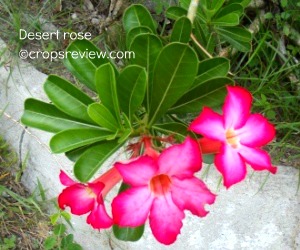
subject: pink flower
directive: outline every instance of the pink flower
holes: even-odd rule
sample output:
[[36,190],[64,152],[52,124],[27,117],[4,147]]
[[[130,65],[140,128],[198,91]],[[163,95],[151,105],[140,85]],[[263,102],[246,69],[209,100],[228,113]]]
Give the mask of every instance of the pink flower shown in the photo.
[[204,204],[212,204],[215,199],[215,195],[210,192],[202,181],[194,177],[194,173],[201,169],[201,155],[197,142],[188,137],[183,144],[172,146],[162,152],[158,157],[142,156],[133,161],[132,160],[127,163],[116,163],[115,166],[123,177],[124,182],[130,185],[130,188],[117,196],[112,203],[112,210],[114,222],[122,227],[136,227],[144,224],[149,215],[150,226],[154,236],[160,242],[167,245],[173,243],[176,239],[182,226],[182,220],[184,216],[183,210],[188,209],[195,215],[203,217],[208,213],[204,208]]
[[[60,173],[60,180],[63,185],[67,186],[58,197],[58,204],[61,209],[65,209],[66,206],[70,207],[72,214],[78,215],[82,215],[90,212],[87,218],[87,223],[91,225],[94,229],[107,228],[111,227],[113,222],[107,213],[104,205],[103,198],[107,192],[112,186],[117,181],[121,180],[120,176],[116,169],[113,168],[99,178],[94,182],[89,183],[85,184],[79,183],[74,181],[69,177],[62,171]],[[104,182],[111,177],[111,183]]]
[[255,171],[267,170],[274,174],[278,169],[272,166],[270,158],[268,154],[259,148],[271,141],[275,135],[275,128],[261,114],[250,114],[250,110],[252,101],[252,96],[248,91],[241,87],[237,87],[227,86],[228,93],[223,108],[223,116],[213,111],[205,106],[202,112],[190,125],[190,130],[200,134],[209,139],[220,141],[222,143],[221,150],[215,157],[215,164],[217,168],[223,176],[224,180],[224,185],[228,188],[232,185],[241,181],[246,177],[246,163],[250,164]]

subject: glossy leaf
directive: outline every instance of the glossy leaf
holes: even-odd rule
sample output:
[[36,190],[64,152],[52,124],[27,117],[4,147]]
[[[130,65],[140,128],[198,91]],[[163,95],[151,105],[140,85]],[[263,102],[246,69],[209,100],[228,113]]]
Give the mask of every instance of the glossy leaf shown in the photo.
[[156,29],[157,25],[154,21],[150,13],[143,5],[138,4],[134,4],[125,10],[125,11],[123,15],[123,23],[126,33],[133,28],[141,26],[145,26],[149,28],[154,32],[152,33],[156,33]]
[[136,64],[140,66],[145,67],[149,75],[150,75],[153,69],[155,61],[157,57],[163,46],[161,41],[156,35],[150,34],[143,34],[136,36],[132,43],[131,42],[130,51],[136,52],[135,53],[135,57],[131,61],[132,64]]
[[228,3],[229,5],[235,3],[241,4],[243,7],[244,8],[248,6],[251,1],[252,0],[230,0]]
[[145,69],[139,66],[135,65],[130,65],[123,69],[119,76],[117,80],[118,96],[120,106],[122,110],[127,116],[131,120],[134,113],[139,107],[143,102],[146,90],[147,80],[147,75]]
[[163,48],[163,49],[159,55],[156,62],[153,74],[153,88],[151,94],[151,98],[149,114],[149,126],[153,125],[170,107],[176,103],[176,102],[191,86],[197,73],[198,65],[198,61],[197,56],[193,49],[187,45],[179,43],[172,43]]
[[212,20],[212,24],[220,26],[235,26],[239,24],[239,15],[235,13],[229,13],[229,14],[217,18]]
[[164,134],[169,136],[172,135],[176,136],[180,140],[184,140],[188,132],[187,130],[187,126],[182,123],[176,122],[168,122],[170,123],[159,124],[155,124],[152,128]]
[[[94,44],[87,40],[76,40],[69,45],[66,51],[67,55],[64,60],[64,63],[70,72],[84,84],[92,90],[96,91],[95,84],[95,72],[98,67],[105,63],[108,63],[109,61],[107,57],[100,54],[102,52]],[[87,56],[93,54],[95,56]]]
[[221,8],[219,12],[215,15],[215,18],[219,18],[223,16],[225,16],[231,13],[235,13],[240,16],[243,14],[243,6],[241,4],[235,3],[224,7],[225,8]]
[[79,159],[82,154],[90,148],[94,146],[96,144],[92,144],[92,145],[85,146],[71,150],[72,151],[65,152],[66,157],[70,160],[74,162],[75,162]]
[[50,147],[53,153],[61,153],[73,150],[74,149],[78,148],[104,140],[111,135],[111,132],[106,130],[96,129],[87,129],[83,128],[85,129],[73,129],[62,131],[53,136],[50,141]]
[[[120,227],[117,225],[113,225],[113,232],[116,238],[123,241],[135,241],[139,240],[142,236],[144,232],[144,225],[132,228],[133,227]],[[122,183],[120,189],[119,188],[119,193],[123,192],[124,191],[130,187],[130,186],[124,183]]]
[[183,8],[176,6],[172,6],[168,8],[166,12],[166,17],[173,20],[177,20],[179,18],[183,16],[186,16],[187,15],[187,11]]
[[216,27],[216,32],[227,41],[231,44],[232,44],[232,46],[241,51],[246,52],[251,50],[251,40],[252,36],[251,33],[247,30],[243,28],[237,27],[218,27],[217,29]]
[[129,31],[126,36],[126,45],[128,49],[129,49],[132,42],[137,35],[142,34],[149,33],[153,33],[151,29],[148,27],[144,26],[141,26],[133,28],[130,30]]
[[226,94],[226,90],[225,86],[234,82],[229,78],[221,77],[223,78],[214,78],[209,80],[190,90],[168,111],[171,113],[190,113],[197,112],[197,113],[201,111],[203,106],[214,107],[222,104],[224,100]]
[[150,103],[149,96],[151,87],[153,71],[154,65],[158,55],[162,49],[163,47],[161,40],[155,35],[151,34],[142,34],[137,36],[136,36],[132,43],[131,42],[130,51],[136,52],[135,53],[135,57],[131,61],[132,64],[136,64],[140,66],[145,67],[148,74],[148,81],[146,93],[147,93],[146,98],[146,105],[147,111],[149,108],[149,101]]
[[91,118],[98,124],[102,127],[106,128],[109,130],[114,132],[118,130],[119,126],[118,122],[108,109],[102,104],[96,103],[92,103],[88,108],[88,113]]
[[54,75],[50,75],[47,79],[44,85],[44,89],[47,95],[56,107],[65,113],[71,116],[84,121],[94,124],[88,115],[87,110],[88,105],[94,102],[93,100],[84,93],[69,82],[59,77]]
[[56,133],[60,131],[75,128],[89,128],[87,127],[96,128],[97,127],[93,125],[87,124],[68,115],[57,109],[54,105],[43,102],[35,99],[30,98],[25,101],[25,110],[22,116],[21,121],[24,125],[40,129],[45,131],[50,132]]
[[77,179],[82,182],[86,182],[89,181],[105,162],[110,156],[114,153],[123,145],[122,143],[118,143],[116,139],[112,141],[104,141],[96,144],[90,148],[85,151],[79,158],[76,162],[74,166],[74,173]]
[[194,83],[193,86],[197,86],[201,83],[213,78],[220,77],[226,77],[230,68],[230,64],[228,59],[223,57],[214,57],[216,58],[212,58],[204,60],[199,63],[198,72],[197,78],[196,78]]
[[182,17],[178,19],[177,20],[174,25],[171,36],[170,41],[173,42],[177,42],[188,43],[190,39],[190,35],[192,30],[192,25],[190,20],[186,17]]
[[95,80],[96,78],[96,88],[101,102],[114,116],[118,121],[120,125],[121,124],[120,117],[120,113],[118,99],[117,90],[116,85],[115,72],[111,64],[107,63],[99,67],[96,71]]

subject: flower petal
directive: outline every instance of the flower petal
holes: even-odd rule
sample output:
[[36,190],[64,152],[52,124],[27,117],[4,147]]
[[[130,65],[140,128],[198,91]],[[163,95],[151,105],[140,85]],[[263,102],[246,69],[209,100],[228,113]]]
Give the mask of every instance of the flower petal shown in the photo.
[[127,190],[121,193],[113,200],[112,205],[112,211],[114,222],[120,226],[129,227],[134,227],[139,226],[144,224],[147,219],[153,199],[150,192],[147,185],[147,187],[134,187]]
[[157,164],[155,160],[148,156],[141,156],[135,160],[131,160],[127,163],[116,163],[115,166],[122,176],[125,183],[129,184],[132,186],[136,186],[147,185],[150,180],[156,173],[158,168]]
[[244,126],[239,129],[235,131],[238,136],[240,140],[240,143],[246,146],[251,147],[260,147],[267,144],[268,143],[275,137],[275,130],[274,126],[270,123],[268,122],[266,118],[259,114],[254,114],[250,115]]
[[252,96],[249,91],[241,87],[237,86],[227,86],[228,94],[225,99],[225,102],[223,107],[223,111],[225,127],[227,129],[238,129],[244,125],[250,113],[251,106],[252,100]]
[[202,159],[200,149],[198,143],[194,140],[188,137],[187,137],[185,141],[181,144],[172,146],[164,150],[159,157],[158,160],[159,169],[158,172],[162,174],[166,174],[171,176],[175,175],[179,177],[192,176],[195,172],[200,170],[202,165]]
[[76,182],[69,177],[62,169],[60,172],[59,178],[61,183],[65,186],[70,186],[77,183],[78,182]]
[[182,210],[186,209],[191,211],[195,215],[202,217],[206,216],[208,212],[205,210],[204,205],[207,204],[213,204],[215,200],[216,195],[210,192],[210,191],[202,181],[194,177],[186,179],[181,180],[173,176],[172,181],[172,185],[171,192],[173,200],[178,207]]
[[243,180],[246,176],[247,170],[246,171],[246,166],[243,160],[236,150],[231,147],[227,145],[222,145],[221,149],[221,153],[217,154],[215,158],[215,162],[216,168],[220,171],[223,176],[224,180],[224,185],[228,188],[234,184],[235,184]]
[[277,168],[272,166],[270,156],[264,151],[260,149],[250,148],[245,146],[241,146],[239,149],[239,152],[246,162],[250,164],[254,170],[258,171],[267,170],[274,174],[277,172]]
[[71,210],[71,213],[77,215],[81,215],[87,213],[93,209],[94,207],[95,199],[96,201],[95,195],[91,194],[87,189],[89,188],[82,184],[75,184],[71,186],[66,188],[65,188],[59,196],[58,199],[58,203],[60,208],[63,209],[67,206],[69,206]]
[[173,201],[170,193],[166,194],[168,195],[163,196],[159,196],[154,199],[151,209],[149,218],[150,222],[150,226],[153,234],[156,239],[160,242],[167,245],[171,244],[176,241],[177,236],[180,232],[182,225],[182,220],[185,216],[183,212],[175,205]]
[[[104,204],[103,199],[101,194],[98,195],[102,198],[98,198],[98,203],[87,217],[87,223],[91,225],[94,229],[108,228],[112,226],[113,222],[112,218],[107,214]],[[99,201],[100,199],[100,203]]]
[[198,143],[199,142],[202,154],[212,154],[219,153],[222,143],[220,141],[216,140],[209,139],[205,137],[198,139]]
[[190,125],[189,130],[190,130],[199,134],[201,134],[206,137],[210,139],[222,141],[225,141],[225,132],[223,118],[221,115],[215,112],[211,109],[207,107],[204,107],[202,112],[200,114]]

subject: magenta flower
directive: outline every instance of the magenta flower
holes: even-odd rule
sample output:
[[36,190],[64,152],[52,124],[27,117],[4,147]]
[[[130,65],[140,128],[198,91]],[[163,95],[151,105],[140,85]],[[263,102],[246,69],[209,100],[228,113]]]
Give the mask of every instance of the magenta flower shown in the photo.
[[154,236],[160,242],[167,245],[173,243],[176,239],[182,226],[182,220],[184,216],[183,210],[188,209],[195,215],[202,217],[208,213],[204,208],[204,204],[212,204],[215,199],[215,195],[210,192],[202,181],[194,177],[194,173],[201,169],[201,156],[199,147],[196,141],[187,138],[183,144],[172,146],[162,152],[158,157],[142,156],[133,161],[132,160],[127,163],[116,163],[115,166],[123,177],[124,182],[130,185],[130,188],[117,196],[112,203],[112,210],[114,222],[122,227],[136,227],[144,224],[149,215],[150,226]]
[[216,154],[215,161],[216,166],[223,176],[224,181],[224,185],[228,188],[232,185],[241,181],[246,177],[246,163],[250,164],[255,171],[267,170],[274,174],[278,169],[272,166],[270,158],[268,154],[259,148],[270,142],[275,137],[275,128],[261,114],[250,114],[252,100],[252,96],[248,91],[241,87],[237,87],[227,86],[228,93],[223,108],[223,116],[215,112],[209,108],[205,107],[202,112],[190,125],[190,130],[200,134],[209,139],[220,141],[222,144],[220,153]]
[[64,210],[66,206],[69,206],[72,214],[78,215],[82,215],[90,212],[87,218],[87,223],[96,229],[104,228],[108,228],[112,226],[112,219],[108,215],[105,209],[103,200],[102,195],[103,190],[105,186],[102,182],[89,183],[85,184],[79,183],[74,181],[69,177],[62,171],[60,173],[60,180],[63,185],[67,186],[58,197],[58,203],[60,208]]

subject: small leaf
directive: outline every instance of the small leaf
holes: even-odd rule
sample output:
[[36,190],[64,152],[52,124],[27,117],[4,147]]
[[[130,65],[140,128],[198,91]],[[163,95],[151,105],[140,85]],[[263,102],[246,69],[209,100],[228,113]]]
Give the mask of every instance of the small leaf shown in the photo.
[[251,50],[251,44],[250,44],[252,36],[251,33],[247,30],[243,28],[237,27],[221,27],[223,28],[218,27],[217,29],[216,27],[216,32],[227,41],[234,47],[239,50],[243,52],[246,52]]
[[[96,69],[103,64],[110,62],[107,57],[103,55],[101,51],[94,44],[87,40],[76,40],[69,45],[66,51],[67,56],[64,59],[64,63],[70,72],[74,75],[84,84],[92,90],[96,90],[95,85],[95,77],[94,79]],[[97,56],[88,57],[89,53],[93,53]]]
[[234,13],[238,15],[239,16],[241,16],[243,13],[243,6],[241,4],[235,3],[233,4],[231,4],[224,7],[219,10],[216,14],[214,18],[220,18],[227,15],[231,13]]
[[50,218],[51,224],[54,225],[56,224],[60,216],[60,214],[58,213],[56,213],[50,216]]
[[113,132],[117,131],[119,127],[119,124],[109,110],[102,104],[96,103],[92,103],[88,108],[88,113],[91,118],[98,124],[102,127],[103,127]]
[[50,250],[54,248],[57,244],[57,241],[55,236],[50,236],[49,238],[48,236],[44,242],[44,249],[46,250]]
[[119,137],[118,143],[122,143],[126,141],[129,137],[131,135],[132,131],[131,129],[125,129],[123,133],[120,138]]
[[186,16],[187,15],[187,11],[183,8],[176,6],[172,6],[168,8],[166,12],[166,17],[173,20],[177,20],[179,18],[183,16]]
[[65,232],[66,230],[66,226],[63,224],[59,224],[55,225],[55,226],[53,230],[53,233],[58,236],[62,236]]
[[197,86],[201,83],[213,78],[227,76],[228,72],[230,68],[230,64],[228,59],[223,57],[214,57],[216,58],[211,58],[204,60],[199,63],[198,72],[197,78],[196,78],[194,83],[193,86]]
[[149,28],[154,32],[152,33],[156,33],[156,27],[157,25],[152,18],[151,14],[149,12],[143,5],[138,4],[134,4],[132,5],[126,9],[123,15],[123,23],[126,33],[133,28],[141,26],[145,26]]
[[153,88],[151,94],[151,98],[149,114],[149,121],[148,125],[151,126],[185,93],[192,85],[197,72],[198,64],[197,55],[191,47],[187,45],[179,43],[171,43],[164,47],[157,59],[153,74]]
[[186,17],[182,17],[178,19],[177,19],[174,25],[171,36],[170,41],[173,42],[177,42],[188,43],[190,39],[190,35],[192,30],[192,25],[190,20]]
[[130,47],[132,42],[136,36],[142,34],[153,33],[150,28],[149,28],[145,26],[141,26],[133,28],[130,30],[129,31],[126,36],[126,45],[129,50]]
[[212,24],[220,26],[235,26],[239,24],[239,15],[235,13],[229,13],[229,14],[217,18],[212,20]]
[[93,176],[99,169],[105,161],[123,145],[122,143],[118,143],[117,140],[113,140],[115,141],[107,141],[101,142],[95,145],[84,152],[77,161],[74,166],[74,173],[77,179],[82,182],[86,182],[90,180]]
[[55,107],[54,105],[43,102],[35,99],[30,98],[26,100],[24,106],[24,113],[21,118],[21,121],[24,125],[40,129],[45,131],[54,133],[59,132],[63,130],[75,128],[86,128],[90,127],[95,129],[97,127],[94,125],[88,124],[66,114],[60,110]]
[[111,135],[111,132],[106,130],[96,129],[69,129],[71,130],[66,130],[58,133],[52,137],[49,144],[51,149],[53,153],[61,153],[69,151],[78,148],[101,141],[106,140],[107,137]]
[[50,75],[47,79],[44,85],[44,89],[49,99],[53,102],[56,107],[65,113],[75,118],[94,124],[94,123],[88,115],[87,110],[88,105],[94,102],[93,100],[84,93],[69,82],[59,77],[54,75]]
[[131,120],[134,113],[140,106],[144,99],[146,90],[147,82],[147,75],[145,69],[139,66],[135,65],[129,65],[122,70],[117,80],[118,95],[120,106],[122,110],[127,116]]

